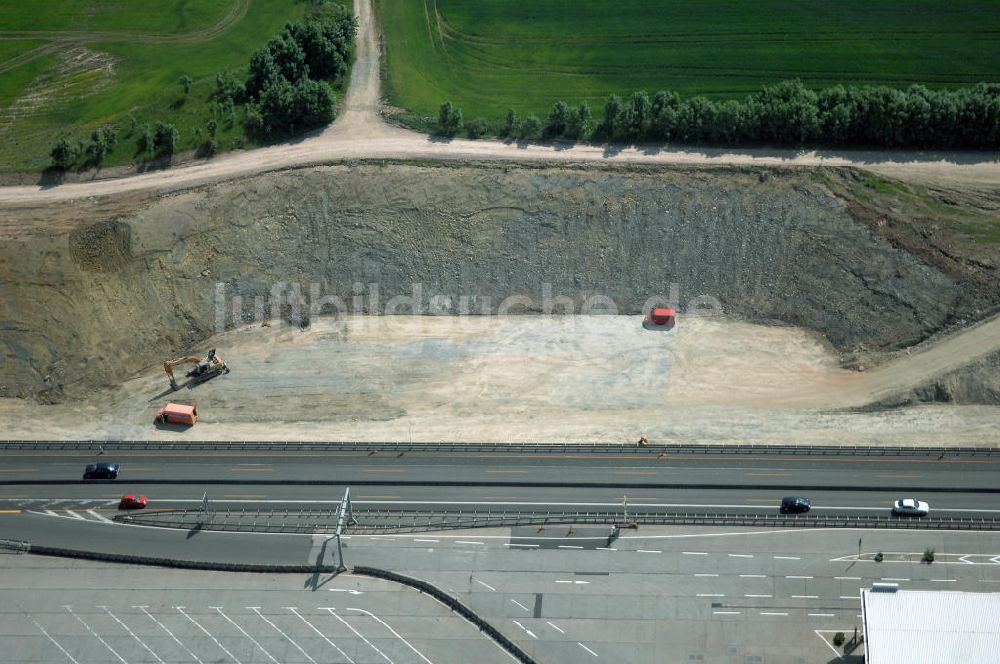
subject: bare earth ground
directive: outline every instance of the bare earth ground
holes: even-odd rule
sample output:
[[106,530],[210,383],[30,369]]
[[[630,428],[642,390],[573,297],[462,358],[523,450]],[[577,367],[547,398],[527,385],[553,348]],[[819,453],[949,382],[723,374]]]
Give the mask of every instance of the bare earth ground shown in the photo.
[[970,153],[883,151],[808,151],[756,149],[695,149],[546,145],[460,140],[443,141],[383,123],[378,117],[379,95],[379,47],[370,0],[355,0],[355,11],[359,18],[358,53],[342,116],[327,129],[305,139],[261,149],[232,153],[209,161],[197,162],[178,168],[113,179],[49,186],[17,186],[0,188],[0,206],[35,205],[152,190],[170,191],[267,171],[347,159],[382,159],[495,160],[693,165],[857,166],[910,182],[945,188],[960,187],[979,192],[1000,189],[1000,155],[996,152]]
[[[834,354],[818,336],[797,328],[753,325],[719,318],[685,317],[674,331],[646,331],[634,316],[390,317],[319,319],[305,332],[286,326],[234,330],[212,340],[233,371],[202,385],[169,393],[163,371],[155,367],[118,389],[100,394],[84,403],[44,406],[17,400],[0,400],[0,419],[7,438],[78,438],[263,440],[564,441],[631,442],[643,434],[655,442],[755,442],[836,444],[975,445],[991,439],[1000,420],[1000,407],[934,406],[868,413],[837,411],[841,407],[866,404],[888,389],[902,389],[926,378],[926,370],[958,367],[1000,343],[999,318],[946,339],[867,374],[841,370]],[[169,400],[198,404],[202,420],[190,431],[159,430],[152,425],[154,411]]]

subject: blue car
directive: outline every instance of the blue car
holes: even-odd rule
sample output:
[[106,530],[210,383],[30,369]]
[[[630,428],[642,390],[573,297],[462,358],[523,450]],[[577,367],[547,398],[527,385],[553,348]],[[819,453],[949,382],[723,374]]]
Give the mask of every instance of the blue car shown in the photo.
[[97,463],[87,465],[83,475],[83,479],[116,479],[119,471],[119,464],[113,463]]

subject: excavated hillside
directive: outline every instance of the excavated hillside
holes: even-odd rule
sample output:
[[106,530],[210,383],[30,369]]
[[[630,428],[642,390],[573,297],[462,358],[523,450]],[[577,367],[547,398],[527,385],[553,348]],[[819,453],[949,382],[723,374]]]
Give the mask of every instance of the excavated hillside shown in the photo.
[[[290,293],[288,283],[326,298],[325,314],[335,295],[354,311],[353,298],[362,292],[366,311],[376,311],[370,284],[375,284],[382,307],[393,297],[415,295],[439,313],[494,311],[506,297],[512,313],[544,311],[545,296],[566,296],[554,309],[579,311],[584,302],[614,303],[617,313],[639,313],[650,298],[678,304],[682,311],[711,311],[717,302],[727,316],[754,322],[777,322],[810,328],[824,336],[847,364],[858,368],[887,359],[897,351],[987,316],[1000,304],[1000,287],[995,201],[950,201],[850,170],[720,169],[663,170],[404,164],[337,165],[281,172],[163,196],[136,209],[97,219],[65,208],[65,232],[10,232],[0,247],[0,396],[33,398],[50,402],[86,397],[96,388],[114,385],[172,356],[199,349],[212,333],[244,323],[270,308],[272,293]],[[995,356],[970,369],[989,386],[996,375]],[[997,392],[963,387],[957,391],[967,401],[994,401]],[[285,304],[278,309],[304,327],[310,318]],[[951,377],[948,384],[973,385],[974,381]],[[243,302],[234,314],[233,297]]]

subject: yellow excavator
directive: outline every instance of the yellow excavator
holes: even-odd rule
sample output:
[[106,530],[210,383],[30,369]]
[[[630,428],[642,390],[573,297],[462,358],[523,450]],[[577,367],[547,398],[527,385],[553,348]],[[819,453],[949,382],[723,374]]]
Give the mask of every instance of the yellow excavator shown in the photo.
[[216,353],[216,349],[210,349],[205,359],[195,356],[186,356],[173,359],[164,363],[164,370],[168,377],[172,390],[177,390],[178,386],[173,371],[174,367],[184,364],[194,364],[194,368],[186,373],[187,378],[191,378],[190,385],[197,385],[223,373],[229,373],[230,370],[223,360]]

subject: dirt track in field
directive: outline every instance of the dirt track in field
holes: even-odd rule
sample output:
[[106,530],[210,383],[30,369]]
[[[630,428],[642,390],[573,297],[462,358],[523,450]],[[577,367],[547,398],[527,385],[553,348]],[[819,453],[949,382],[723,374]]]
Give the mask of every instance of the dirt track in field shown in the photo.
[[281,169],[349,159],[426,159],[464,161],[476,160],[542,162],[671,165],[780,166],[849,166],[863,168],[891,177],[937,187],[990,191],[1000,188],[1000,157],[996,152],[813,151],[751,149],[641,148],[621,146],[543,145],[455,139],[447,142],[383,123],[378,116],[379,84],[379,47],[370,0],[355,0],[355,11],[359,19],[358,52],[342,116],[327,129],[300,140],[260,149],[230,153],[206,162],[194,162],[170,170],[54,186],[17,186],[0,188],[0,206],[43,205],[61,201],[152,191],[171,191]]

